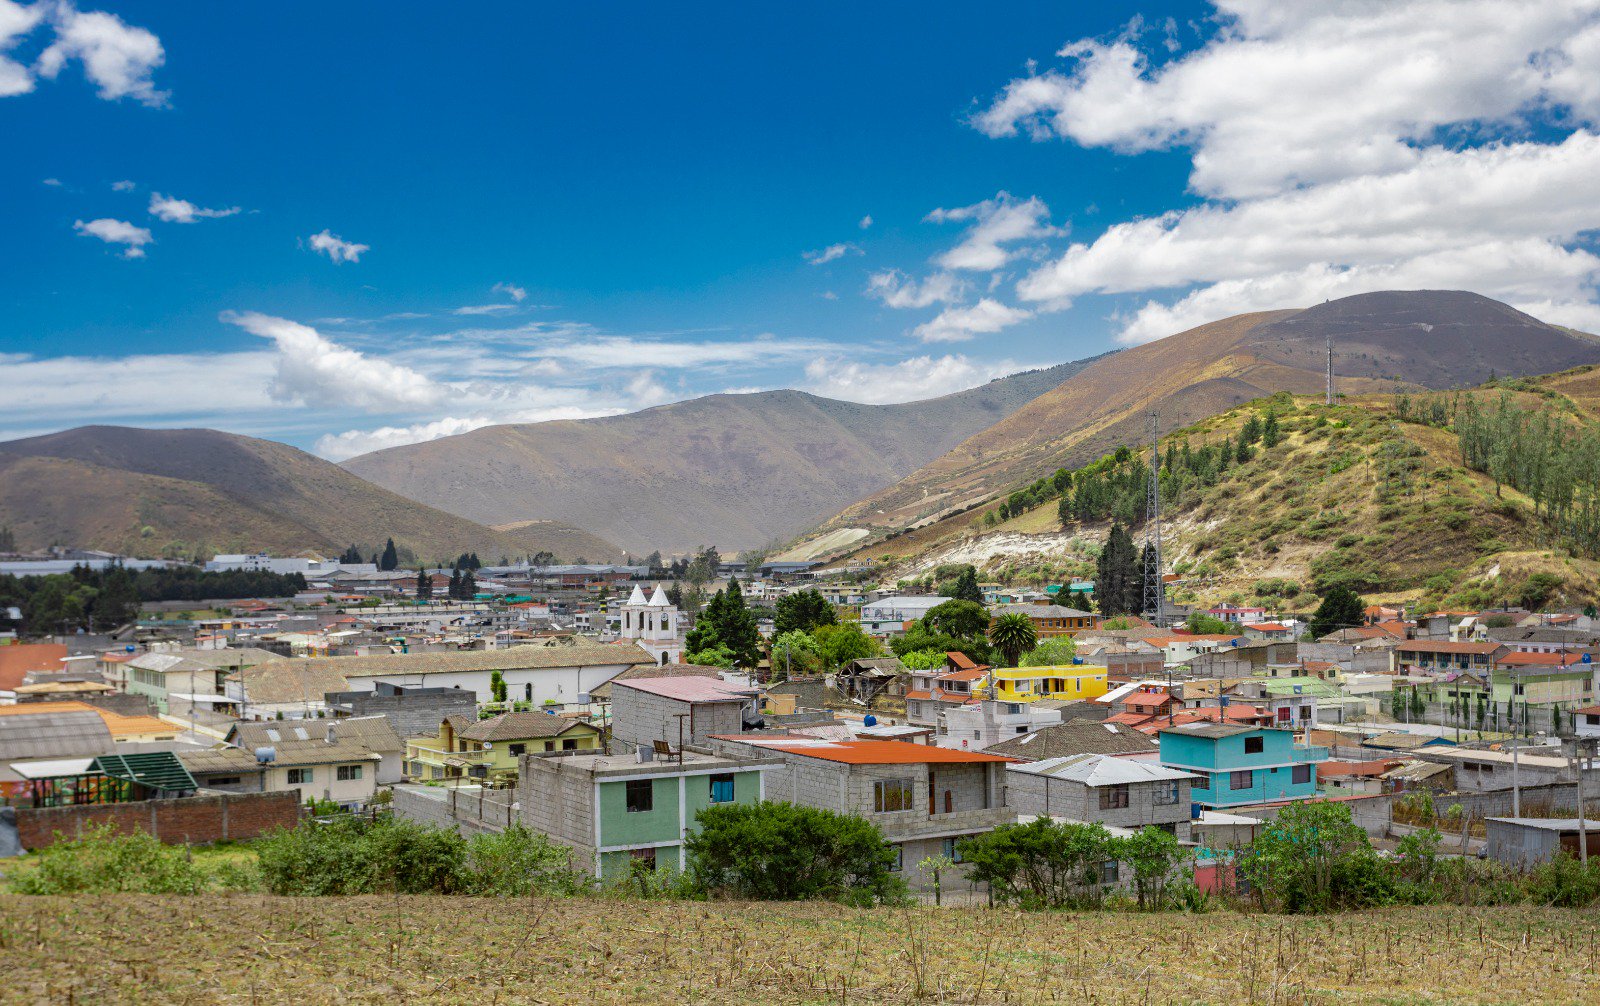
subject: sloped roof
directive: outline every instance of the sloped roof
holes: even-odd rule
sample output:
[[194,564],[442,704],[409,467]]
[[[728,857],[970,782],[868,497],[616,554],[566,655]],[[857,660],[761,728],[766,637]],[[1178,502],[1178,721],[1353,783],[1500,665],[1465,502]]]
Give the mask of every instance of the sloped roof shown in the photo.
[[90,767],[114,778],[126,779],[159,790],[193,790],[197,788],[196,782],[175,754],[163,751],[138,753],[100,755]]
[[571,718],[533,711],[503,713],[477,722],[457,731],[459,736],[471,740],[494,742],[535,738],[555,737],[575,728],[596,729],[587,724]]
[[1093,787],[1179,780],[1194,777],[1192,773],[1167,767],[1157,762],[1139,760],[1103,754],[1078,754],[1038,761],[1013,767],[1011,771],[1042,775],[1074,781]]
[[721,679],[691,675],[614,679],[612,683],[617,688],[627,688],[683,702],[745,702],[757,692],[755,688],[742,688],[728,684]]
[[66,711],[37,715],[0,717],[0,763],[16,760],[93,756],[112,750],[115,745],[114,739],[104,720],[92,711]]
[[337,719],[268,721],[258,722],[242,721],[234,724],[227,733],[226,740],[248,750],[298,741],[326,741],[328,730],[332,729],[338,742],[348,741],[362,744],[374,751],[401,751],[405,746],[387,717],[379,715]]
[[[258,672],[271,667],[275,670],[284,665],[294,665],[302,674],[338,678],[339,684],[324,691],[344,690],[344,680],[353,677],[375,677],[410,674],[558,668],[567,667],[646,664],[652,662],[650,656],[638,647],[606,644],[577,644],[573,645],[527,645],[488,650],[472,650],[363,656],[346,656],[294,659],[278,657],[253,669]],[[257,699],[253,693],[250,698],[257,701],[275,701],[270,699]]]
[[767,750],[845,764],[924,764],[1003,763],[1016,760],[998,755],[891,740],[865,740],[837,741],[805,737],[756,737],[748,735],[730,735],[718,739],[737,741]]
[[64,644],[42,643],[38,644],[20,644],[0,646],[0,691],[11,691],[23,684],[27,674],[34,671],[59,671],[62,667],[62,661],[69,656],[68,649]]
[[1029,760],[1047,759],[1080,754],[1124,754],[1147,753],[1158,750],[1158,744],[1154,739],[1125,724],[1077,720],[1046,727],[1034,732],[1007,740],[987,748],[989,752]]
[[711,677],[720,680],[724,669],[713,665],[698,665],[679,663],[671,663],[658,666],[647,662],[632,667],[590,690],[591,700],[606,701],[611,698],[613,685],[617,682],[647,677],[662,677],[685,676]]

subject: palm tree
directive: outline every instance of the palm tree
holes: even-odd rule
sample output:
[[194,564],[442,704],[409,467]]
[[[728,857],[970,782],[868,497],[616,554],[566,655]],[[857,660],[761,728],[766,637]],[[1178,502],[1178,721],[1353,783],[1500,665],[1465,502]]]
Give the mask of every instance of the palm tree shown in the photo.
[[1016,666],[1022,654],[1033,649],[1037,645],[1038,637],[1031,619],[1020,613],[1009,613],[998,616],[989,628],[988,636],[991,643],[1002,653],[1008,667]]

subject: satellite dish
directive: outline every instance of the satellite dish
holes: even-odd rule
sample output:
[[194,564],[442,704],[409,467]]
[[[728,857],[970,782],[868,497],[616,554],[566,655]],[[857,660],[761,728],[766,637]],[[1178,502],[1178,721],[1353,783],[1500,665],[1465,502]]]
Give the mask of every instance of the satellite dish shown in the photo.
[[493,750],[493,743],[486,740],[483,744],[483,750]]

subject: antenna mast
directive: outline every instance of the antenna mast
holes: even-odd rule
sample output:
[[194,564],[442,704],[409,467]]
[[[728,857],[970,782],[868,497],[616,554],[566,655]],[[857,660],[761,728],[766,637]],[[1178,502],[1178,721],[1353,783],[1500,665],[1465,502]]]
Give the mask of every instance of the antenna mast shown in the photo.
[[1162,568],[1159,500],[1160,490],[1159,477],[1160,463],[1158,412],[1153,410],[1148,413],[1149,437],[1152,453],[1147,498],[1146,528],[1143,571],[1144,587],[1143,608],[1157,627],[1162,628],[1165,624],[1164,599],[1164,582]]
[[1332,407],[1335,403],[1334,368],[1334,359],[1331,332],[1326,335],[1326,353],[1327,357],[1326,368],[1326,406]]

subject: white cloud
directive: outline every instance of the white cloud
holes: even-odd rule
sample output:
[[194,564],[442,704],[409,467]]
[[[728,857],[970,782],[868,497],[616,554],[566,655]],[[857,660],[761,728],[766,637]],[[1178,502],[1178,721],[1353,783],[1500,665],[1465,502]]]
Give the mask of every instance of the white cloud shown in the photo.
[[10,0],[0,0],[0,97],[9,97],[27,93],[35,88],[34,76],[27,66],[12,59],[7,55],[19,41],[32,32],[43,18],[43,5],[23,6]]
[[453,309],[452,313],[456,315],[471,316],[491,315],[516,310],[516,304],[487,304],[485,305],[468,305]]
[[128,192],[136,189],[136,184],[130,180],[120,180],[112,183],[111,187],[114,191],[121,192]]
[[63,183],[58,179],[53,177],[42,179],[42,184],[48,187],[53,187],[58,188],[63,187]]
[[948,354],[938,357],[918,356],[890,364],[872,365],[836,357],[815,360],[806,366],[806,390],[828,397],[870,404],[880,404],[913,401],[936,397],[979,385],[1025,368],[1009,360],[984,363],[973,361],[961,354]]
[[385,426],[369,431],[354,430],[323,436],[317,440],[313,449],[319,456],[336,462],[374,451],[453,436],[494,424],[495,420],[481,417],[448,417],[438,420],[406,426]]
[[62,2],[52,5],[50,20],[55,39],[40,55],[35,68],[40,77],[53,80],[70,60],[81,61],[86,77],[98,86],[99,96],[110,101],[130,97],[148,106],[157,107],[167,104],[168,93],[156,89],[152,79],[153,71],[164,63],[165,54],[159,39],[146,29],[129,25],[114,15],[103,12],[80,12],[69,3]]
[[[148,206],[148,212],[164,222],[186,224],[193,223],[202,218],[222,218],[238,214],[242,210],[237,206],[224,209],[211,209],[199,207],[188,201],[153,193]],[[133,183],[126,183],[130,189]],[[117,183],[118,187],[125,183]]]
[[280,401],[304,405],[336,403],[343,407],[375,412],[437,406],[447,399],[449,389],[414,369],[373,357],[330,341],[313,328],[292,321],[254,312],[225,312],[220,319],[273,342],[278,352],[270,394]]
[[[1016,288],[1023,300],[1057,309],[1082,293],[1176,292],[1172,303],[1152,300],[1124,317],[1119,342],[1139,343],[1240,311],[1295,306],[1380,288],[1468,288],[1551,318],[1594,319],[1600,260],[1587,249],[1587,234],[1600,227],[1600,137],[1588,127],[1600,116],[1600,0],[1346,0],[1322,3],[1216,0],[1223,25],[1201,49],[1161,64],[1148,58],[1134,32],[1114,41],[1080,40],[1061,50],[1072,65],[1012,82],[974,124],[992,136],[1028,131],[1128,153],[1179,146],[1192,150],[1191,186],[1208,199],[1195,206],[1113,225],[1093,241],[1078,243],[1023,278]],[[1554,142],[1513,138],[1536,128],[1561,134]]]
[[812,265],[821,265],[839,259],[848,255],[858,255],[863,254],[862,249],[852,243],[841,243],[828,246],[823,249],[804,252],[802,257]]
[[626,385],[626,393],[636,408],[647,408],[674,400],[677,396],[657,380],[652,371],[643,371],[631,378]]
[[503,293],[511,297],[515,302],[520,303],[526,299],[527,293],[525,288],[517,285],[501,282],[494,285],[491,292],[496,292]]
[[313,251],[325,254],[335,263],[348,262],[358,262],[362,254],[370,250],[370,246],[353,242],[347,242],[325,229],[321,232],[311,236],[308,240]]
[[128,222],[109,218],[101,218],[86,222],[78,219],[74,224],[74,229],[80,234],[94,237],[109,244],[119,244],[124,246],[122,253],[125,258],[142,258],[145,254],[143,246],[153,242],[151,232],[146,228],[136,226]]
[[662,370],[715,368],[736,365],[765,365],[800,362],[840,348],[838,344],[817,340],[782,340],[765,336],[747,340],[698,342],[644,339],[628,336],[601,335],[586,331],[575,338],[557,339],[535,347],[530,353],[545,361],[562,361],[594,369],[647,368]]
[[1001,269],[1015,254],[1002,246],[1020,241],[1048,237],[1056,232],[1048,225],[1049,207],[1036,196],[1020,201],[1003,191],[993,198],[970,206],[948,209],[935,209],[924,218],[931,223],[968,222],[972,224],[960,244],[935,259],[937,264],[948,270],[991,271]]
[[859,228],[863,230],[867,230],[873,225],[873,217],[869,214],[863,216],[858,223]]
[[975,304],[968,306],[948,307],[933,319],[916,327],[912,333],[925,343],[968,341],[978,334],[991,334],[1032,317],[1032,311],[1012,307],[990,298],[982,298]]
[[881,300],[886,306],[898,309],[920,308],[961,299],[966,285],[952,273],[944,272],[932,274],[919,283],[900,271],[892,269],[870,275],[866,292],[868,296]]

